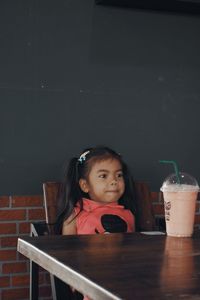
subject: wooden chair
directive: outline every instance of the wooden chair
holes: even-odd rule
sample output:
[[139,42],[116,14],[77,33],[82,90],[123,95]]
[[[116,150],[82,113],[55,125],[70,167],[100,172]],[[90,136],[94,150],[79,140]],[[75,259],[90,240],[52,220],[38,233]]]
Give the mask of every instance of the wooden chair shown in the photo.
[[[45,211],[45,222],[39,222],[31,224],[31,236],[48,235],[54,235],[54,225],[56,220],[57,206],[57,197],[61,184],[57,182],[48,182],[43,184],[44,205]],[[50,274],[51,285],[52,291],[52,296],[53,300],[64,300],[62,299],[71,300],[82,300],[83,296],[77,292],[72,292],[71,288],[65,283],[52,274]],[[34,288],[36,291],[38,284],[38,278],[33,288],[32,286],[31,288],[34,295]],[[31,269],[33,268],[32,265],[33,264],[31,261]],[[33,266],[36,267],[38,266]]]
[[151,199],[151,193],[148,184],[144,182],[135,182],[134,185],[135,185],[136,199],[136,226],[136,230],[139,231],[151,231],[156,229],[156,222],[154,214]]
[[[135,182],[136,202],[136,231],[150,231],[155,230],[160,228],[156,227],[156,221],[153,212],[152,205],[150,197],[150,190],[147,184],[143,182]],[[54,225],[56,220],[57,204],[57,196],[62,183],[57,182],[47,182],[43,184],[44,199],[45,215],[46,219],[44,223],[33,223],[31,231],[32,235],[39,235],[54,234]],[[53,300],[61,300],[63,297],[63,295],[66,295],[66,299],[81,299],[82,296],[78,293],[72,293],[70,288],[60,280],[51,274],[50,274],[52,290]]]
[[[136,202],[136,227],[137,231],[149,231],[159,229],[164,230],[163,222],[162,218],[159,219],[154,216],[152,204],[151,199],[150,190],[148,184],[144,182],[135,182]],[[44,202],[46,222],[42,224],[39,224],[38,228],[39,228],[42,234],[54,234],[53,226],[56,220],[57,204],[57,196],[62,183],[59,182],[47,182],[43,184]]]
[[43,183],[43,190],[44,202],[45,214],[46,224],[55,224],[56,220],[57,210],[57,198],[59,190],[61,186],[61,183],[57,182],[45,182],[47,183]]
[[[150,190],[148,184],[144,182],[135,182],[136,200],[136,225],[137,231],[150,231],[156,229],[156,222],[154,214],[150,197]],[[44,199],[44,203],[46,220],[46,224],[50,225],[49,229],[50,233],[52,231],[51,225],[55,224],[56,218],[57,202],[57,197],[61,184],[58,182],[47,182],[43,184]]]

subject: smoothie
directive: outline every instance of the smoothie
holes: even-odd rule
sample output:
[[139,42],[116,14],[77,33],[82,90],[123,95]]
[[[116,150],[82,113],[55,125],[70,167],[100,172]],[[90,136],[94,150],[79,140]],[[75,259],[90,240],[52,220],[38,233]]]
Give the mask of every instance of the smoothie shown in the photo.
[[171,236],[180,237],[190,237],[193,233],[195,213],[196,204],[197,196],[199,191],[199,187],[197,182],[195,178],[188,174],[179,172],[179,178],[176,174],[172,174],[166,178],[161,188],[162,193],[163,191],[165,213],[166,229],[167,235]]
[[185,237],[190,237],[193,233],[194,222],[196,202],[198,191],[194,186],[186,185],[175,186],[171,185],[173,186],[168,186],[168,190],[163,191],[164,201],[165,214],[166,226],[167,235],[172,236]]

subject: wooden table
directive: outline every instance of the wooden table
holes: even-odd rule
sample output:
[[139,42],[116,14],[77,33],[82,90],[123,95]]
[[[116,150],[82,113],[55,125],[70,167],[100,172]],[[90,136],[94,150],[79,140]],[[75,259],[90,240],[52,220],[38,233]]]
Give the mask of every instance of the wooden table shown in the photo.
[[200,237],[198,236],[191,238],[179,238],[167,237],[162,235],[156,236],[135,233],[133,234],[117,234],[70,236],[52,236],[26,237],[18,239],[18,251],[34,262],[72,286],[77,290],[95,300],[118,299],[136,300],[140,299],[177,299],[200,299]]

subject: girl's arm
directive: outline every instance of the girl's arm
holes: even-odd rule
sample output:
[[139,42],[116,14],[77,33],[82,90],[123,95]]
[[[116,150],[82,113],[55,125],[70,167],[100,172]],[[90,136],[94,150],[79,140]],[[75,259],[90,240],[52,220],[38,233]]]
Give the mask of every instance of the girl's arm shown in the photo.
[[75,212],[73,212],[70,217],[66,220],[64,221],[62,229],[62,234],[65,235],[70,235],[77,234],[76,225],[76,223]]

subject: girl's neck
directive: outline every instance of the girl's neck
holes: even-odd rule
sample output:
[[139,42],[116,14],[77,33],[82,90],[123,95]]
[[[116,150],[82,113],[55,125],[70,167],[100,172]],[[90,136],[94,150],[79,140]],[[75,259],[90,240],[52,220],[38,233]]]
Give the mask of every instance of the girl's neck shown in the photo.
[[83,200],[87,201],[91,201],[91,202],[100,206],[104,206],[110,204],[118,204],[118,201],[112,202],[97,201],[94,200],[90,198],[83,198]]

